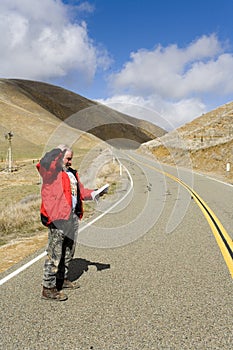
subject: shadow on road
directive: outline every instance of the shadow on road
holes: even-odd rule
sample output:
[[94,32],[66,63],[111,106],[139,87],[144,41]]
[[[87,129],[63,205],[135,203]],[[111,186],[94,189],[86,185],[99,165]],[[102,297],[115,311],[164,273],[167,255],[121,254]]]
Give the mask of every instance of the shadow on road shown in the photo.
[[70,281],[73,281],[78,279],[83,273],[88,271],[88,267],[91,266],[95,266],[97,270],[98,271],[99,271],[110,268],[110,264],[105,264],[96,262],[92,262],[85,259],[77,258],[76,258],[72,260],[69,267],[69,275],[68,277]]

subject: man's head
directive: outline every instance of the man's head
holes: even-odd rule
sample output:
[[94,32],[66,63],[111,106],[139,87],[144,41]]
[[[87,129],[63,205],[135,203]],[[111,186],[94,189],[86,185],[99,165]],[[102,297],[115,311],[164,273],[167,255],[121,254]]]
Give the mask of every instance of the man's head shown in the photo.
[[72,164],[73,153],[72,149],[68,148],[67,148],[63,158],[63,161],[64,167],[68,169]]

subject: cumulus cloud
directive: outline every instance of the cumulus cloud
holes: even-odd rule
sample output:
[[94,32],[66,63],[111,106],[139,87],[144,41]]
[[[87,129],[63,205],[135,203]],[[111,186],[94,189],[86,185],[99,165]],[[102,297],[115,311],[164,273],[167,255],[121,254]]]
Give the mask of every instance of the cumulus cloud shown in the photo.
[[106,105],[113,109],[114,109],[130,116],[149,121],[163,128],[168,131],[172,130],[192,120],[206,111],[206,106],[200,99],[196,98],[184,99],[174,102],[166,100],[157,95],[151,95],[147,97],[128,95],[115,95],[110,98],[104,99],[99,99],[98,102]]
[[[112,87],[112,97],[104,102],[113,106],[115,102],[116,109],[128,111],[128,114],[135,116],[136,104],[155,111],[165,120],[172,122],[166,128],[177,127],[199,116],[208,110],[208,106],[205,97],[210,96],[228,95],[233,92],[233,54],[225,52],[225,47],[220,42],[215,34],[208,36],[203,36],[195,41],[191,42],[187,47],[180,48],[176,45],[170,45],[166,47],[159,45],[152,51],[141,49],[136,52],[131,53],[130,58],[118,73],[112,74],[109,80],[109,86]],[[148,113],[145,113],[143,118],[155,122],[152,116],[148,117]],[[124,101],[121,99],[124,94]]]
[[171,45],[165,48],[158,46],[152,51],[144,50],[140,50],[131,54],[130,61],[125,64],[121,71],[111,76],[111,83],[115,91],[124,91],[146,95],[151,94],[158,94],[166,98],[175,99],[185,98],[196,93],[201,93],[211,90],[209,89],[218,91],[219,83],[221,86],[218,92],[223,93],[222,88],[223,83],[227,85],[227,90],[233,91],[232,73],[233,59],[233,55],[229,54],[225,54],[222,45],[214,34],[208,37],[204,36],[193,42],[185,48],[180,48],[175,45]]
[[71,8],[63,3],[59,0],[42,0],[38,1],[22,0],[2,0],[0,3],[0,29],[1,33],[0,48],[1,53],[0,60],[0,73],[1,77],[14,77],[44,80],[48,80],[52,78],[64,77],[73,70],[80,73],[82,77],[85,77],[87,83],[92,81],[98,67],[106,68],[110,62],[107,52],[97,47],[88,35],[87,27],[85,22],[81,20],[77,22],[77,16],[85,11],[90,12],[92,9],[88,3],[83,3],[81,7],[75,8],[76,14],[75,21],[72,19]]

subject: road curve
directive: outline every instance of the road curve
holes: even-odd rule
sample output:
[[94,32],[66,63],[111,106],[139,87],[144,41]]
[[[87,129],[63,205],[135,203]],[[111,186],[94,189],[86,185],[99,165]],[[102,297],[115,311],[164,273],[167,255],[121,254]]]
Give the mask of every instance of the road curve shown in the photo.
[[[71,280],[79,279],[82,288],[70,292],[68,301],[59,303],[40,300],[43,259],[38,261],[0,287],[1,307],[0,348],[8,350],[22,349],[27,350],[48,349],[93,350],[192,349],[231,349],[233,342],[233,323],[232,312],[233,306],[231,274],[208,221],[187,188],[173,178],[178,178],[194,191],[215,214],[231,239],[233,188],[200,175],[180,169],[165,167],[132,153],[119,154],[120,161],[127,167],[133,180],[134,188],[124,200],[91,226],[81,232],[70,274]],[[29,258],[0,276],[2,278],[28,261]],[[155,166],[161,171],[154,171]],[[125,195],[122,191],[119,196]]]

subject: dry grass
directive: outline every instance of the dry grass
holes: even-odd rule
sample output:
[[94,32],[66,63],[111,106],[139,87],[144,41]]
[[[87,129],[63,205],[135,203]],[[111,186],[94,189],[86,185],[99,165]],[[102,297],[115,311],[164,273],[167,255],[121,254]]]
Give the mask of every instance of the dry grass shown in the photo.
[[0,214],[0,229],[1,233],[0,244],[4,244],[12,239],[33,235],[43,230],[43,228],[40,223],[39,220],[40,198],[36,196],[29,198],[31,199],[27,202],[20,201],[19,203],[13,204],[8,205]]
[[33,235],[43,230],[43,228],[40,224],[39,212],[40,204],[40,190],[39,177],[35,165],[32,161],[24,161],[19,164],[18,170],[10,173],[4,172],[0,173],[1,186],[0,187],[0,230],[1,234],[0,239],[0,245],[8,243],[13,239],[16,239]]

